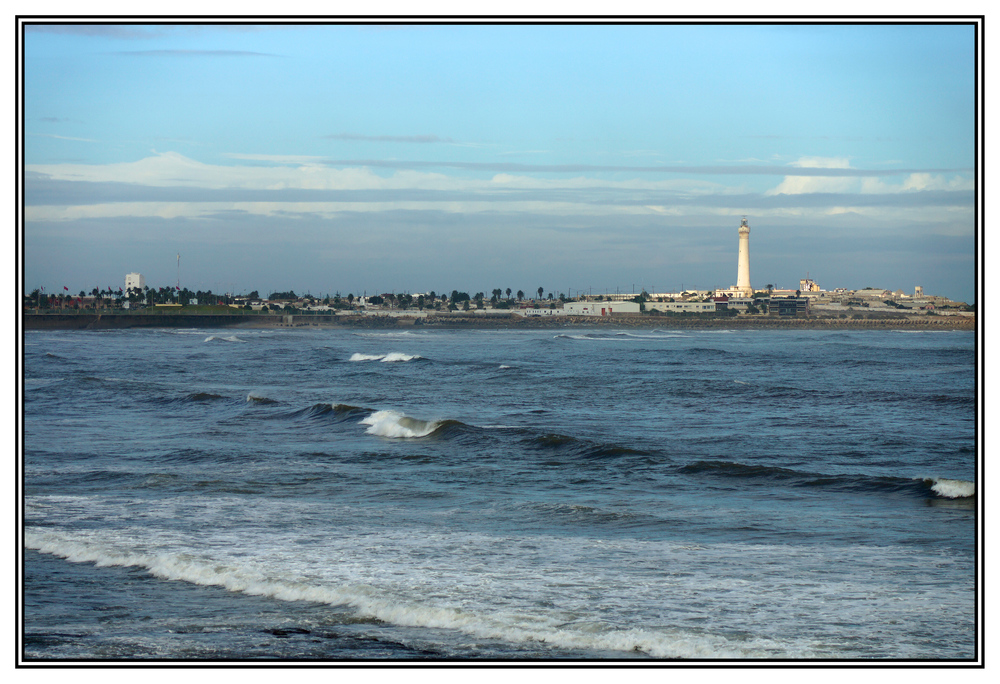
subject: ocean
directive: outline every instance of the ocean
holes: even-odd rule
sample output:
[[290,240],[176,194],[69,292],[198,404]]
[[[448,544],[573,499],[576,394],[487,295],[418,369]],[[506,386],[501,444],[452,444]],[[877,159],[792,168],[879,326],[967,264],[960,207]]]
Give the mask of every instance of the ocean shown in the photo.
[[526,662],[945,661],[968,662],[982,656],[977,650],[976,362],[974,333],[965,331],[576,329],[428,330],[401,331],[321,328],[26,331],[23,338],[23,622],[19,656],[24,663],[109,661]]

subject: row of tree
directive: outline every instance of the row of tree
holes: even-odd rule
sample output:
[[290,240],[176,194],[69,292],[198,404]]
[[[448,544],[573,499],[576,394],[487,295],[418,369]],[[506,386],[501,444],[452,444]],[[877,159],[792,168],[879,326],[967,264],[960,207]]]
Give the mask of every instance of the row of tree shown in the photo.
[[[226,305],[235,303],[236,299],[247,301],[260,300],[259,292],[255,290],[247,295],[215,294],[210,291],[192,291],[186,288],[145,286],[125,289],[102,288],[95,287],[88,293],[82,289],[77,296],[66,292],[56,295],[45,293],[41,287],[24,296],[24,307],[29,308],[51,309],[56,308],[123,308],[127,301],[130,308],[160,304],[173,304],[188,305],[194,302],[203,305]],[[465,292],[452,290],[450,295],[433,291],[415,296],[408,294],[386,294],[367,298],[368,303],[374,305],[388,305],[395,308],[447,308],[453,310],[460,308],[467,310],[473,305],[479,308],[485,308],[486,294],[480,291],[471,296]],[[308,294],[301,296],[291,290],[284,292],[271,292],[268,301],[285,303],[285,309],[302,299],[307,307],[319,303],[336,308],[353,308],[357,300],[351,292],[344,298],[338,293],[321,299]],[[514,293],[511,288],[495,288],[489,301],[496,308],[508,308],[513,301],[524,302],[525,294],[522,289]],[[538,298],[542,299],[545,292],[543,287],[537,287]],[[559,294],[559,301],[568,301],[564,294]],[[553,300],[553,293],[548,293],[548,299]]]
[[209,291],[192,291],[185,288],[166,287],[152,288],[147,286],[114,290],[110,287],[106,289],[95,287],[88,293],[82,289],[76,296],[65,291],[60,294],[45,293],[41,287],[24,296],[23,304],[27,308],[52,309],[57,308],[94,308],[98,309],[115,308],[123,308],[127,301],[131,307],[136,305],[175,304],[187,305],[195,301],[201,304],[216,305],[233,303],[234,299],[231,295],[217,295]]

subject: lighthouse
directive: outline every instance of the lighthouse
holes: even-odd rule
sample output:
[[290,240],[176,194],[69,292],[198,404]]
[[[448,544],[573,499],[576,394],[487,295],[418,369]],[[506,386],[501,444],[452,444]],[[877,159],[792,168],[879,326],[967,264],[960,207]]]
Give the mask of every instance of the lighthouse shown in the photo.
[[749,240],[750,228],[745,215],[741,221],[739,228],[738,274],[736,288],[742,297],[753,297],[753,290],[750,283],[749,266]]

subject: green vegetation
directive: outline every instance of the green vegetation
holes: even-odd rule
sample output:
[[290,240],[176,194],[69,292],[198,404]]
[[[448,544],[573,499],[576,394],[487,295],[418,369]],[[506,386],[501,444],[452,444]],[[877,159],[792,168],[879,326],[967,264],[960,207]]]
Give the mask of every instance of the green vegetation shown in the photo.
[[267,299],[272,301],[279,300],[297,300],[298,296],[292,290],[285,292],[275,292],[270,294]]

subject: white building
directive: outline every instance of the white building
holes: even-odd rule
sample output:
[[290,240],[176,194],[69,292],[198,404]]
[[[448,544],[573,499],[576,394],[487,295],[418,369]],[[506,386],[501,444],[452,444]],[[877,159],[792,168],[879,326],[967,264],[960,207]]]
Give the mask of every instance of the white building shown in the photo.
[[746,217],[744,216],[738,229],[739,240],[737,289],[743,297],[752,297],[753,291],[750,281],[749,266],[749,239],[750,229]]
[[551,308],[539,308],[527,308],[514,310],[514,313],[526,317],[538,317],[561,316],[566,315],[567,311],[562,308],[553,309]]
[[564,304],[565,315],[575,315],[606,316],[615,313],[640,313],[640,304],[633,302],[585,302],[568,302]]
[[700,302],[696,301],[684,302],[678,302],[646,302],[646,309],[664,312],[693,313],[706,313],[715,312],[717,308],[715,301],[707,302]]
[[135,288],[139,291],[143,291],[145,287],[145,280],[142,274],[138,273],[128,273],[125,277],[125,293],[131,288]]
[[731,298],[739,298],[752,297],[754,292],[750,283],[749,266],[749,241],[750,227],[744,215],[738,229],[739,244],[738,253],[738,265],[737,284],[724,289],[718,289],[714,291],[714,296],[718,297],[725,296]]

